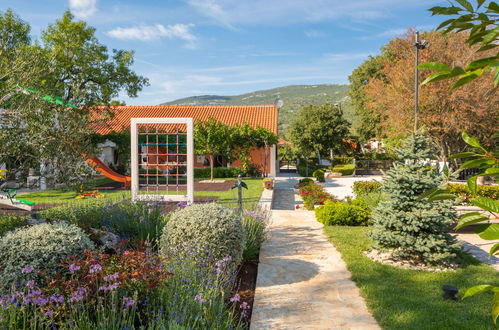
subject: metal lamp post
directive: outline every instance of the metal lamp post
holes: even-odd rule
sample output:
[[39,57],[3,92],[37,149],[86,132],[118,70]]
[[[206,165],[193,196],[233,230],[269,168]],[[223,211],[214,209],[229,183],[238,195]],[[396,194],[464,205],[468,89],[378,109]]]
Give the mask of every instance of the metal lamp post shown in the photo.
[[414,118],[414,133],[416,133],[417,129],[417,124],[419,108],[418,104],[419,88],[419,68],[418,70],[419,62],[419,50],[425,49],[428,48],[429,44],[427,40],[419,40],[419,33],[417,30],[415,33],[415,42],[414,44],[416,52],[415,59],[415,95]]

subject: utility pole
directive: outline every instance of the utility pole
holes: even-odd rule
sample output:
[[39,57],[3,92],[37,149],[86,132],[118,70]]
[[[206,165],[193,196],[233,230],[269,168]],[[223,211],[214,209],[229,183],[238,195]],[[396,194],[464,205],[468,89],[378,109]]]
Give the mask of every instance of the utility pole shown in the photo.
[[414,117],[414,133],[418,132],[417,131],[417,126],[419,107],[418,103],[419,91],[419,68],[418,70],[419,62],[419,50],[421,49],[425,49],[429,46],[428,41],[424,40],[419,40],[419,33],[417,30],[415,33],[415,43],[414,43],[416,55],[415,56],[415,94]]

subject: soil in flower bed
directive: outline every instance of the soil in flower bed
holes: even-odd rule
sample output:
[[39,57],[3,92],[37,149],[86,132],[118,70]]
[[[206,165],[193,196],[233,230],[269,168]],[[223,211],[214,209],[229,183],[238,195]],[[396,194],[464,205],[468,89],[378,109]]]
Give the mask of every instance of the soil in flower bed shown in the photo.
[[252,312],[254,300],[258,267],[258,257],[257,259],[245,260],[239,270],[237,277],[237,283],[239,283],[239,287],[237,292],[241,297],[241,301],[245,301],[249,303],[250,307],[247,320],[248,320],[248,324],[251,319]]

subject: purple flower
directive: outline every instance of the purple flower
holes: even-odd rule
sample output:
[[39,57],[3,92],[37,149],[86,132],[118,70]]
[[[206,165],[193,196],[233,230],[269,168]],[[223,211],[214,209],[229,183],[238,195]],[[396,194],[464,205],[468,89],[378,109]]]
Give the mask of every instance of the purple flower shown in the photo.
[[39,306],[43,306],[48,303],[49,300],[45,297],[43,296],[39,296],[34,299],[34,304]]
[[21,271],[23,274],[27,274],[33,272],[35,268],[32,266],[27,266],[23,268],[22,269]]
[[26,282],[25,286],[29,288],[33,288],[35,284],[35,281],[34,280],[30,280]]
[[207,300],[202,298],[202,294],[200,293],[196,295],[194,299],[195,300],[196,300],[201,303],[201,304],[206,302]]
[[145,220],[145,217],[144,216],[140,216],[139,219],[140,223],[141,222]]
[[102,266],[98,264],[94,264],[90,267],[89,272],[91,274],[98,272],[102,270]]
[[123,307],[124,309],[132,307],[135,303],[134,299],[133,299],[129,297],[124,297],[123,300]]
[[108,286],[100,286],[98,290],[101,291],[110,291],[115,289],[119,287],[119,283],[117,282],[114,283]]
[[77,271],[81,269],[81,266],[77,265],[73,263],[73,265],[72,263],[69,267],[69,269],[71,273],[75,273]]
[[119,278],[119,273],[117,272],[111,275],[105,276],[104,279],[105,281],[109,281],[116,280]]
[[148,211],[149,213],[153,213],[154,211],[154,209],[153,208],[149,208]]
[[249,309],[250,307],[248,303],[244,301],[244,303],[243,301],[240,305],[240,308],[244,310]]
[[76,291],[72,293],[72,297],[70,299],[71,302],[75,302],[80,301],[85,297],[83,296],[87,293],[87,289],[83,287],[79,287]]
[[48,310],[50,311],[45,312],[45,316],[49,316],[50,317],[54,315],[54,311],[52,310]]
[[183,209],[183,208],[187,207],[187,203],[183,201],[180,201],[180,202],[176,204],[176,206]]
[[233,302],[239,302],[240,300],[240,296],[237,292],[231,299],[230,297],[230,301]]
[[56,293],[51,296],[50,296],[49,300],[52,304],[53,303],[59,304],[64,302],[64,297],[61,295],[57,293]]

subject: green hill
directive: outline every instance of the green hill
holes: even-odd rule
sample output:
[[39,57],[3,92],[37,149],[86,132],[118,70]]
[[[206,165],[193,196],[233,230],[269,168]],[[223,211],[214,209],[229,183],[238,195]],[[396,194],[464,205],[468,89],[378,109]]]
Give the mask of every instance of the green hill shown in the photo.
[[292,120],[295,113],[302,107],[311,104],[320,104],[325,102],[340,103],[344,112],[346,120],[353,121],[353,114],[347,94],[348,90],[348,85],[323,84],[318,85],[295,85],[257,91],[234,96],[224,96],[212,95],[194,96],[175,100],[170,102],[163,103],[160,105],[223,105],[246,104],[273,104],[277,98],[281,98],[284,102],[284,106],[280,109],[279,116],[279,126],[281,133],[287,127]]

